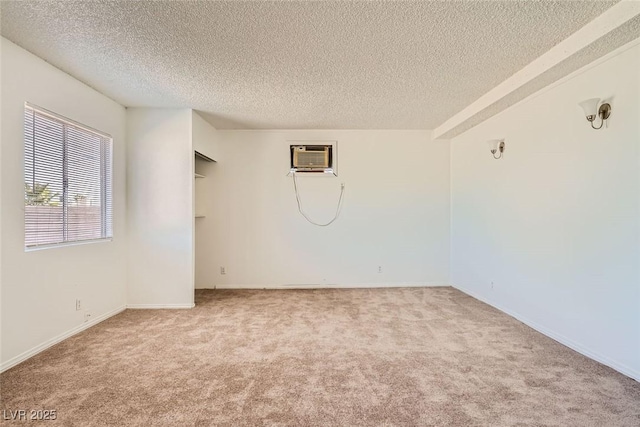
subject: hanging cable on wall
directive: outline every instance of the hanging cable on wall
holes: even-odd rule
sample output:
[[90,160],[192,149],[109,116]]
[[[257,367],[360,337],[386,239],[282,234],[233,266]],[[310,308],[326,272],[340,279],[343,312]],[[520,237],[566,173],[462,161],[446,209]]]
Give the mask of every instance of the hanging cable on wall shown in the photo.
[[297,183],[296,172],[292,171],[294,187],[295,194],[299,213],[310,223],[317,226],[324,227],[329,225],[333,223],[339,216],[341,211],[345,185],[344,183],[341,183],[341,189],[339,198],[335,214],[333,218],[328,222],[324,224],[317,223],[310,219],[307,214],[303,211]]

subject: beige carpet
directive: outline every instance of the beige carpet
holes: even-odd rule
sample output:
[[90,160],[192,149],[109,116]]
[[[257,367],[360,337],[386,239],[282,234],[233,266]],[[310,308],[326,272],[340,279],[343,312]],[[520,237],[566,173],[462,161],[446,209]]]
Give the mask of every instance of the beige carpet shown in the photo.
[[[41,425],[96,426],[106,425],[243,426],[275,425],[306,426],[640,426],[640,384],[561,345],[492,308],[451,288],[251,291],[197,291],[195,310],[128,310],[68,340],[0,375],[3,410],[56,409],[58,419]],[[15,425],[37,425],[23,420]]]

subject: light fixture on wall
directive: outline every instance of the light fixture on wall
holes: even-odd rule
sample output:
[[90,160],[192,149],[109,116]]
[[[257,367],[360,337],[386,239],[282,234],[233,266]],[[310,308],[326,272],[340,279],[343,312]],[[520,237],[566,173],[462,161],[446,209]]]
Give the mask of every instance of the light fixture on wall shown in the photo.
[[[587,120],[591,123],[591,127],[594,129],[601,129],[604,123],[609,117],[611,113],[611,107],[609,103],[603,103],[598,107],[600,100],[599,98],[592,98],[579,103],[583,110]],[[601,118],[601,123],[599,127],[595,127],[594,124],[597,115]]]
[[[505,144],[504,139],[491,139],[493,140],[488,140],[487,143],[494,158],[494,159],[498,159],[502,158],[502,155],[505,149]],[[495,155],[498,153],[498,156]]]

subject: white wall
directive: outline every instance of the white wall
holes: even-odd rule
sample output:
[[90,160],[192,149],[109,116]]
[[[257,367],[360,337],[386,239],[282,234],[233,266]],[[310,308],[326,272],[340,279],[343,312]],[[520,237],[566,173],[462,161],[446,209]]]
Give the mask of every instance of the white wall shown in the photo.
[[[452,140],[452,253],[451,276],[453,285],[498,307],[564,343],[635,378],[640,380],[640,161],[640,88],[640,46],[631,48],[558,84],[507,110]],[[591,129],[577,103],[592,96],[609,99],[613,109],[608,128],[597,131]],[[506,137],[505,159],[497,161],[492,159],[485,141],[497,137]]]
[[182,109],[128,108],[127,113],[127,187],[129,234],[128,259],[128,291],[127,306],[132,307],[192,307],[194,298],[194,283],[193,230],[194,224],[193,199],[194,157],[192,145],[192,109]]
[[[200,195],[204,195],[203,210],[207,216],[197,220],[196,257],[196,287],[244,287],[319,286],[448,285],[449,262],[449,143],[431,141],[429,131],[365,131],[325,130],[321,131],[219,131],[221,161],[207,166]],[[297,210],[291,177],[287,176],[289,168],[288,140],[338,140],[338,177],[299,177],[302,206],[315,221],[324,222],[332,218],[342,182],[347,185],[341,217],[329,227],[316,227],[306,222]],[[220,275],[220,266],[225,266],[227,275]]]
[[[3,371],[4,365],[2,353],[3,349],[2,328],[3,328],[2,303],[3,299],[2,270],[2,220],[4,208],[2,186],[3,181],[2,178],[2,172],[0,168],[0,373]],[[2,128],[3,118],[2,111],[2,102],[4,90],[2,85],[3,67],[1,66],[2,56],[2,43],[4,39],[0,39],[0,166],[1,168],[3,155],[2,157],[3,147],[2,149],[4,139],[2,136]]]
[[217,130],[210,124],[203,119],[199,114],[192,110],[192,139],[193,149],[215,161],[219,160],[218,135]]
[[[126,280],[125,153],[125,111],[123,107],[3,38],[1,42],[1,122],[1,174],[2,220],[1,261],[1,361],[3,370],[18,363],[39,350],[88,325],[84,320],[84,312],[90,310],[93,320],[91,324],[124,308]],[[110,134],[113,138],[113,192],[114,236],[113,241],[24,252],[24,138],[23,131],[25,102],[29,102]],[[82,299],[84,311],[75,310],[75,298]]]

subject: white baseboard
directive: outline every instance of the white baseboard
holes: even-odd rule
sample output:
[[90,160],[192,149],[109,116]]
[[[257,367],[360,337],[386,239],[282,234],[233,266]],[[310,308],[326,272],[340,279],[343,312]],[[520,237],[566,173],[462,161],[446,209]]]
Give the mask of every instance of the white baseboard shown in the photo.
[[3,372],[23,362],[41,352],[64,340],[85,330],[125,310],[125,306],[121,307],[94,318],[87,322],[82,324],[39,345],[5,362],[0,365],[0,372]]
[[190,309],[195,307],[195,303],[188,303],[186,304],[127,304],[126,308],[129,309]]
[[309,284],[303,285],[297,284],[285,285],[281,284],[277,285],[264,285],[242,284],[238,285],[230,284],[222,284],[211,287],[200,288],[196,288],[196,290],[201,289],[355,289],[378,288],[392,288],[415,287],[449,287],[449,284],[424,283],[414,282],[408,282],[406,283],[383,283],[373,284],[369,283],[355,284]]
[[460,286],[451,285],[456,289],[507,314],[546,336],[562,344],[587,357],[605,365],[639,382],[640,382],[640,373],[629,367],[613,360],[608,357],[591,350],[578,343],[566,337],[523,316],[516,312],[505,308],[498,304],[494,303],[479,295]]

